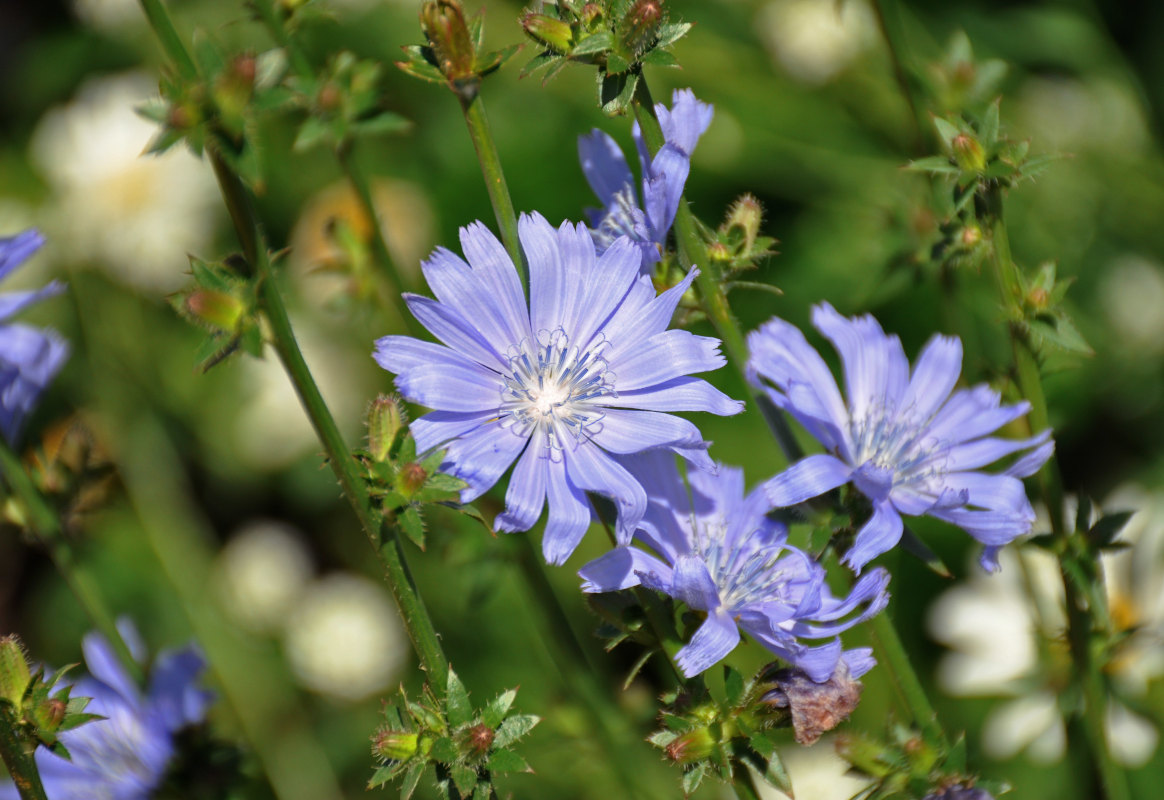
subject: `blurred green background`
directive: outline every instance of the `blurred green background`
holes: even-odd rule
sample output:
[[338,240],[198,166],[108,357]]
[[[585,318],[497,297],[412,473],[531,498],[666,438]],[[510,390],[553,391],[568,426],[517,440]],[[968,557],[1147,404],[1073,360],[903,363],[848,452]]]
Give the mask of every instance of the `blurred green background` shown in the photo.
[[[166,299],[188,282],[186,253],[217,259],[236,248],[208,166],[177,150],[160,159],[137,160],[152,132],[131,110],[155,92],[161,56],[135,2],[124,0],[0,4],[0,234],[39,225],[51,241],[17,280],[28,285],[59,274],[71,292],[29,316],[62,330],[76,351],[27,429],[30,448],[76,424],[117,475],[74,516],[78,548],[117,611],[131,615],[155,649],[197,637],[210,654],[225,701],[215,712],[216,728],[306,783],[305,797],[361,796],[371,768],[367,745],[383,698],[401,681],[415,693],[420,680],[367,548],[277,363],[237,357],[203,375],[195,370],[202,333],[175,314]],[[966,382],[995,379],[1010,359],[993,277],[986,268],[941,269],[931,259],[937,224],[930,180],[902,170],[922,141],[870,6],[857,0],[671,1],[670,15],[698,23],[675,50],[683,69],[647,73],[657,101],[685,85],[716,107],[715,121],[695,152],[687,193],[696,214],[713,226],[743,191],[760,198],[779,251],[753,277],[783,288],[783,297],[740,290],[731,299],[746,330],[775,314],[807,327],[810,305],[826,299],[845,313],[871,311],[915,353],[934,331],[963,336]],[[1010,66],[1001,85],[1003,128],[1038,152],[1069,156],[1011,193],[1008,216],[1015,257],[1029,270],[1048,260],[1076,281],[1068,296],[1074,320],[1096,355],[1053,363],[1047,391],[1067,488],[1100,499],[1129,483],[1164,492],[1164,175],[1160,131],[1164,116],[1164,7],[1156,2],[903,3],[908,62],[923,72],[941,59],[953,34],[965,30],[979,59],[1000,59]],[[552,667],[542,622],[518,574],[515,542],[434,513],[427,551],[408,554],[453,663],[478,701],[520,684],[519,708],[545,717],[522,749],[538,774],[508,778],[502,786],[521,798],[619,797],[590,721]],[[351,297],[328,232],[337,219],[363,225],[331,153],[290,149],[302,116],[271,113],[256,130],[266,187],[259,209],[274,247],[288,247],[285,288],[308,360],[352,443],[358,443],[366,401],[392,384],[370,359],[373,338],[399,329],[401,323],[372,300]],[[420,292],[418,261],[439,243],[456,249],[457,226],[493,216],[457,103],[446,90],[387,68],[388,107],[414,122],[405,134],[362,140],[355,157],[375,182],[392,254]],[[576,136],[600,126],[630,148],[629,119],[606,119],[596,107],[593,70],[570,67],[548,85],[517,75],[536,48],[530,46],[482,89],[516,208],[576,221],[593,199],[577,164]],[[1067,756],[997,760],[984,754],[981,728],[1000,698],[950,698],[934,678],[946,649],[926,632],[927,608],[952,585],[909,558],[891,559],[895,616],[950,728],[966,728],[972,758],[986,774],[1009,778],[1021,797],[1087,798]],[[87,621],[47,559],[11,526],[0,532],[0,631],[18,631],[35,657],[53,664],[76,662]],[[316,63],[342,48],[388,63],[420,38],[414,2],[339,0],[303,36]],[[240,2],[177,0],[169,5],[183,37],[206,36],[230,52],[267,50],[273,45]],[[752,485],[784,465],[757,414],[698,420],[718,460],[744,465]],[[582,637],[596,625],[576,591],[575,570],[605,547],[595,535],[551,578]],[[960,532],[919,521],[917,529],[960,578],[970,572],[971,542]],[[896,703],[885,673],[872,672],[853,726],[879,729]],[[656,689],[651,671],[617,699],[641,737],[651,729]],[[499,47],[521,40],[518,4],[490,1],[486,5],[486,40]],[[1152,797],[1164,776],[1164,753],[1153,746],[1131,776],[1142,797]],[[665,794],[679,795],[677,778],[644,743],[641,767]],[[1145,719],[1164,719],[1164,690],[1157,685],[1129,701]],[[636,655],[628,649],[596,662],[611,677],[628,668]],[[828,780],[800,798],[848,796]],[[744,391],[725,370],[710,378],[738,398]],[[751,644],[732,657],[744,667],[764,662]],[[254,760],[251,797],[270,796]],[[1145,625],[1164,632],[1160,595]],[[484,499],[491,514],[501,507],[503,485]]]

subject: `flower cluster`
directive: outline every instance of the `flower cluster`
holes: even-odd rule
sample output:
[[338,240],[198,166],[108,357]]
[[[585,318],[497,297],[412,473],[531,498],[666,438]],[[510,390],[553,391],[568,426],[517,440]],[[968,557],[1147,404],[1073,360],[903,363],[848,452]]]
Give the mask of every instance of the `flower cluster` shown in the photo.
[[[1001,405],[999,393],[984,385],[953,391],[960,376],[962,349],[958,338],[935,336],[925,347],[911,372],[899,338],[886,334],[871,316],[845,319],[826,303],[813,309],[813,323],[841,354],[847,397],[843,397],[825,362],[795,327],[776,317],[749,336],[751,377],[777,405],[801,423],[829,452],[804,458],[765,485],[770,501],[777,507],[796,505],[850,482],[872,505],[872,516],[859,532],[844,560],[856,571],[898,542],[904,530],[901,515],[928,515],[957,525],[986,546],[981,560],[984,567],[996,569],[998,549],[1030,530],[1035,516],[1020,479],[1035,473],[1054,451],[1049,429],[1027,439],[1011,440],[991,436],[996,430],[1027,413],[1030,404]],[[983,473],[978,469],[1017,452],[1024,454],[999,474]]]
[[385,336],[376,342],[375,358],[382,367],[397,374],[396,387],[406,399],[436,409],[410,425],[419,452],[445,449],[441,470],[468,483],[460,497],[467,503],[487,491],[516,460],[497,530],[526,531],[537,521],[548,498],[549,512],[542,546],[547,561],[560,565],[574,550],[592,520],[586,491],[611,497],[618,505],[618,537],[627,544],[647,511],[647,493],[622,462],[625,455],[662,447],[682,455],[700,469],[714,469],[699,429],[668,411],[705,411],[722,415],[737,414],[743,406],[690,374],[716,369],[724,363],[718,340],[668,328],[673,311],[697,272],[657,297],[649,279],[640,274],[640,251],[624,236],[598,254],[589,229],[565,223],[556,231],[542,216],[522,215],[518,233],[530,267],[529,303],[525,299],[516,269],[500,242],[480,222],[461,229],[461,243],[468,263],[442,247],[422,267],[437,300],[406,294],[409,310],[444,344],[434,344],[403,336]]
[[661,251],[676,215],[690,168],[691,155],[700,137],[711,124],[713,107],[698,100],[690,90],[675,90],[671,110],[659,103],[654,107],[666,142],[650,159],[637,122],[632,129],[642,174],[641,193],[636,195],[633,177],[621,149],[611,136],[597,129],[579,138],[578,147],[583,172],[604,207],[588,210],[593,236],[601,253],[622,235],[630,238],[641,253],[642,270],[646,271],[661,258]]
[[[686,676],[697,675],[724,658],[739,642],[741,628],[774,654],[803,670],[814,682],[828,681],[842,658],[851,677],[859,677],[875,664],[866,647],[843,652],[837,634],[881,611],[887,602],[888,573],[881,569],[869,571],[843,600],[833,596],[825,583],[824,569],[804,552],[788,543],[786,526],[764,515],[770,506],[761,488],[745,495],[742,469],[720,466],[717,473],[690,472],[691,499],[687,497],[672,455],[653,451],[634,458],[631,470],[647,488],[651,500],[636,539],[659,555],[634,547],[618,547],[581,569],[585,592],[606,592],[643,585],[680,600],[708,617],[676,659]],[[806,647],[800,639],[834,639],[818,647]]]
[[[68,344],[53,331],[9,321],[18,313],[44,298],[61,293],[65,289],[61,283],[54,281],[39,290],[0,293],[0,432],[9,443],[15,442],[27,416],[33,409],[41,393],[63,365],[69,354]],[[0,280],[6,278],[45,243],[39,231],[29,230],[9,238],[0,238]]]
[[[98,633],[88,633],[83,642],[84,657],[92,677],[78,680],[72,694],[91,698],[86,711],[105,717],[59,735],[71,755],[69,761],[41,747],[36,752],[36,762],[47,796],[55,800],[146,800],[163,781],[175,755],[175,735],[183,729],[203,721],[213,696],[196,685],[205,663],[195,647],[160,653],[153,666],[148,690],[144,695],[118,660],[109,642]],[[118,627],[139,662],[145,659],[144,647],[131,625],[122,624]],[[0,800],[16,800],[21,796],[13,783],[0,784]]]

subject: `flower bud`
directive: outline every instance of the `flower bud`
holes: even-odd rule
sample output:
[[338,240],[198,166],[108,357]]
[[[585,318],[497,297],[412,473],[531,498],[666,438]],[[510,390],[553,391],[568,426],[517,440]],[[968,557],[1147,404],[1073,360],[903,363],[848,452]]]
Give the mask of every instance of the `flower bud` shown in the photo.
[[662,22],[664,14],[662,6],[663,0],[636,0],[624,18],[620,27],[620,37],[625,49],[638,54],[650,48],[656,41],[658,29]]
[[186,311],[195,318],[215,328],[225,332],[235,332],[245,311],[242,302],[230,294],[216,290],[206,289],[197,289],[187,295],[185,303]]
[[528,35],[536,41],[548,47],[555,52],[562,54],[568,53],[573,47],[573,33],[568,23],[559,19],[542,14],[526,13],[521,20],[522,27]]
[[980,228],[976,225],[971,224],[963,229],[960,237],[962,245],[966,247],[972,247],[978,244],[982,238],[982,233]]
[[1050,300],[1050,295],[1048,291],[1041,287],[1034,287],[1027,293],[1027,301],[1030,306],[1036,310],[1042,311],[1046,309]]
[[492,745],[495,737],[495,733],[492,728],[484,724],[478,724],[468,729],[465,733],[465,737],[466,745],[473,754],[478,757],[482,757],[488,752]]
[[386,461],[398,435],[407,426],[407,419],[397,397],[380,394],[370,405],[367,418],[368,436],[368,446],[373,459],[378,462]]
[[699,727],[680,736],[671,742],[664,748],[666,757],[680,764],[688,764],[708,758],[715,749],[716,741],[707,727]]
[[758,235],[762,224],[763,214],[759,201],[752,194],[745,194],[737,199],[729,211],[725,224],[726,230],[732,233],[738,232],[742,237],[746,245],[746,252],[750,252]]
[[65,718],[68,708],[66,701],[57,697],[50,697],[35,705],[31,710],[31,720],[37,729],[43,733],[53,734],[58,731]]
[[416,462],[411,462],[406,464],[401,468],[399,476],[401,490],[405,496],[410,497],[423,487],[428,479],[428,474],[422,465]]
[[373,754],[384,759],[402,761],[408,759],[418,751],[418,736],[415,732],[380,729],[373,735]]
[[801,670],[795,668],[781,669],[768,673],[764,679],[773,685],[762,697],[760,702],[780,710],[787,709],[790,713],[797,743],[810,745],[816,742],[822,734],[834,728],[848,718],[859,702],[863,684],[850,678],[845,663],[841,661],[828,681],[821,683],[814,682]]
[[462,7],[458,0],[430,0],[422,6],[420,14],[421,27],[436,56],[439,68],[446,78],[453,82],[475,75],[474,69],[476,56],[474,44],[466,23]]
[[31,682],[31,675],[21,642],[16,635],[8,635],[0,639],[0,700],[5,700],[12,704],[15,708],[19,709],[26,690]]
[[320,89],[316,97],[316,104],[321,111],[330,113],[338,110],[342,104],[343,97],[339,88],[332,82],[327,82]]
[[985,167],[985,155],[981,145],[975,138],[967,134],[962,133],[954,137],[951,144],[955,159],[962,170],[970,172],[981,172]]

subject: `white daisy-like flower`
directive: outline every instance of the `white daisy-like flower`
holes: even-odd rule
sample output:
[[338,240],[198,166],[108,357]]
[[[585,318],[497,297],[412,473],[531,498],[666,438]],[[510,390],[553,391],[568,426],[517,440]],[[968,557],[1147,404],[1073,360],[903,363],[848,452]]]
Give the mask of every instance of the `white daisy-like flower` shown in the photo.
[[205,249],[223,213],[217,186],[208,164],[202,163],[183,147],[175,147],[161,155],[142,155],[157,132],[156,126],[138,115],[134,109],[156,93],[156,83],[140,73],[130,73],[88,80],[69,104],[50,110],[40,121],[31,141],[32,157],[53,190],[49,217],[41,226],[71,260],[102,265],[115,278],[138,288],[159,293],[174,291],[189,282],[187,253]]
[[[872,783],[870,779],[850,770],[850,765],[837,754],[833,737],[827,737],[808,747],[785,748],[781,752],[781,757],[788,771],[796,797],[814,800],[849,800],[868,787]],[[756,780],[761,797],[765,800],[786,800],[788,795],[766,785],[763,780]]]
[[869,5],[858,0],[842,3],[831,0],[772,0],[760,10],[757,20],[757,30],[775,62],[795,79],[810,85],[824,84],[839,73],[876,39],[876,24]]
[[311,556],[298,532],[285,523],[269,520],[261,520],[249,524],[235,534],[220,554],[217,567],[217,578],[224,607],[233,619],[243,627],[254,632],[269,633],[279,629],[312,577],[314,570]]
[[[952,649],[939,664],[938,681],[950,694],[966,696],[1008,696],[1013,698],[993,709],[984,723],[982,747],[989,756],[1005,760],[1023,750],[1034,762],[1055,763],[1064,755],[1066,736],[1056,688],[1066,684],[1072,666],[1065,639],[1066,621],[1062,585],[1055,556],[1039,548],[1004,549],[1000,557],[1002,571],[991,576],[972,569],[968,580],[942,594],[929,611],[928,625],[931,635]],[[1137,509],[1117,539],[1130,547],[1101,556],[1112,620],[1118,631],[1131,631],[1108,666],[1108,675],[1124,694],[1143,697],[1152,681],[1164,675],[1164,492],[1148,493],[1136,487],[1122,487],[1107,499],[1102,507],[1113,511]],[[1105,732],[1114,757],[1125,766],[1138,767],[1150,760],[1160,740],[1156,725],[1109,697]],[[1074,520],[1074,502],[1067,509],[1067,520]],[[1045,518],[1034,530],[1048,529]]]
[[350,701],[362,700],[385,689],[407,660],[409,647],[396,611],[381,585],[363,577],[351,574],[334,574],[320,580],[309,588],[298,606],[287,621],[284,644],[289,663],[300,682],[309,689]]

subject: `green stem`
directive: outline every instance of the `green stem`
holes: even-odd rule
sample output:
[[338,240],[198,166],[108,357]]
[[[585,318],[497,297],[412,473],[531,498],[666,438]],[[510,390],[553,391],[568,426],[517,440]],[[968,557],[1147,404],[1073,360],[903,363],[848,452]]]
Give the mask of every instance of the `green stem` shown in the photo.
[[[1036,476],[1056,539],[1068,619],[1068,639],[1077,678],[1084,697],[1084,726],[1094,768],[1098,773],[1105,800],[1129,800],[1130,795],[1125,774],[1112,757],[1105,738],[1107,694],[1092,645],[1092,635],[1105,612],[1085,596],[1067,570],[1065,559],[1075,557],[1073,542],[1075,535],[1064,518],[1063,507],[1064,490],[1056,459],[1050,458]],[[1002,189],[994,186],[985,196],[985,211],[992,237],[992,258],[996,279],[1008,314],[1017,319],[1022,319],[1024,301],[1021,277],[1012,257],[1005,223]],[[1031,405],[1028,419],[1032,430],[1038,432],[1049,428],[1049,416],[1037,357],[1026,338],[1013,326],[1011,334],[1019,390]],[[1103,591],[1091,593],[1102,598]]]
[[524,259],[518,235],[518,225],[515,210],[509,193],[496,146],[492,136],[481,96],[478,94],[471,99],[458,95],[466,123],[481,166],[486,186],[500,230],[502,242],[518,270],[520,279],[528,294],[528,269]]
[[199,76],[197,66],[176,31],[168,14],[160,0],[139,0],[150,26],[159,40],[163,50],[174,64],[182,78],[189,80],[197,80]]
[[915,88],[907,62],[907,49],[904,42],[905,39],[900,9],[895,0],[874,0],[874,7],[879,27],[888,49],[896,80],[909,107],[913,126],[911,148],[912,152],[921,152],[924,144],[925,133],[930,127],[924,113],[924,107],[915,96]]
[[397,529],[382,520],[373,508],[363,480],[357,473],[355,463],[299,349],[287,312],[275,283],[267,251],[248,195],[241,181],[218,155],[211,151],[209,155],[246,257],[261,282],[260,301],[270,327],[272,343],[327,454],[327,459],[369,540],[381,560],[389,586],[433,692],[442,699],[447,685],[448,663],[428,613],[407,569]]
[[94,626],[109,642],[125,670],[139,686],[143,680],[143,672],[123,640],[95,582],[84,567],[78,563],[70,545],[65,538],[57,515],[37,489],[17,455],[6,442],[0,439],[0,470],[9,486],[20,502],[30,528],[41,544],[45,547],[59,572]]
[[14,783],[22,800],[48,800],[32,753],[27,752],[17,733],[18,722],[11,706],[5,701],[0,701],[0,756]]
[[885,663],[905,703],[927,742],[946,751],[948,747],[948,740],[935,711],[911,663],[897,631],[887,611],[883,611],[872,619],[873,631],[881,658]]

